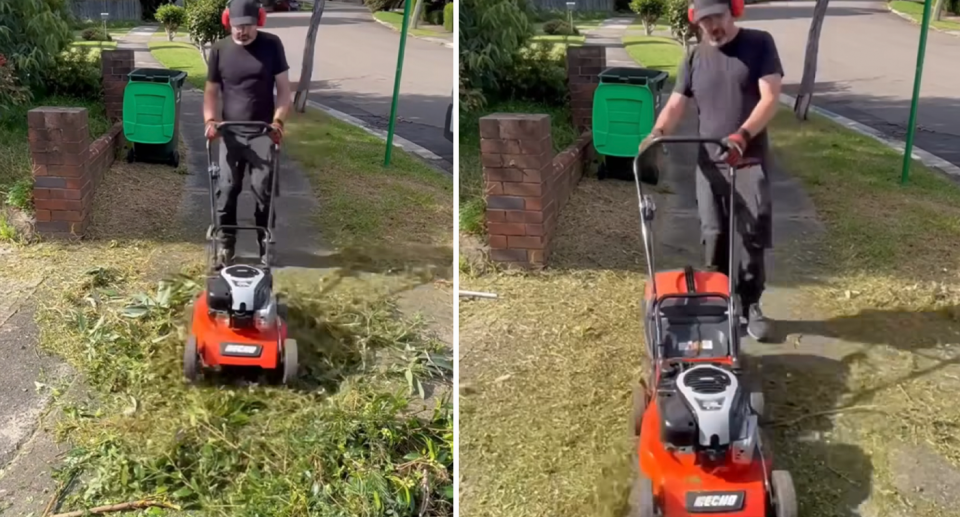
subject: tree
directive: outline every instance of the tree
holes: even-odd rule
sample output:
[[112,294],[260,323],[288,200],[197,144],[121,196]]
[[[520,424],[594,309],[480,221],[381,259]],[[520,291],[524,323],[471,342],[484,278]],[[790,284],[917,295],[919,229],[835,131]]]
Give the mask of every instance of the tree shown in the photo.
[[809,108],[812,102],[813,92],[815,84],[820,34],[827,10],[829,0],[817,0],[815,6],[807,41],[802,79],[794,107],[795,116],[800,120],[807,120]]
[[673,37],[682,43],[684,50],[689,50],[689,44],[691,37],[696,37],[699,43],[700,37],[699,32],[694,25],[690,22],[688,12],[689,8],[689,4],[688,0],[667,0],[666,9],[666,18],[671,30]]
[[315,46],[318,29],[320,24],[325,5],[325,0],[315,0],[311,17],[308,31],[305,42],[300,80],[297,89],[294,101],[294,106],[297,111],[301,113],[305,111],[307,99],[309,92],[312,79]]
[[495,94],[503,76],[520,56],[533,34],[533,29],[527,14],[528,4],[507,0],[459,0],[459,24],[460,104],[462,113],[482,107],[486,95]]
[[72,44],[73,36],[68,24],[68,14],[64,9],[63,2],[50,0],[46,1],[24,0],[1,0],[0,5],[0,51],[9,67],[7,73],[16,75],[17,83],[25,87],[34,88],[42,86],[47,78],[55,69],[56,58]]
[[632,0],[630,4],[631,10],[638,14],[644,27],[645,32],[647,36],[652,35],[656,22],[662,17],[666,10],[666,0]]
[[173,4],[165,4],[157,8],[155,15],[156,20],[163,25],[167,33],[169,41],[173,41],[178,29],[186,20],[186,12],[183,8]]
[[222,12],[226,9],[228,0],[192,0],[187,9],[187,19],[190,38],[198,48],[205,62],[207,58],[207,46],[229,35],[222,23]]

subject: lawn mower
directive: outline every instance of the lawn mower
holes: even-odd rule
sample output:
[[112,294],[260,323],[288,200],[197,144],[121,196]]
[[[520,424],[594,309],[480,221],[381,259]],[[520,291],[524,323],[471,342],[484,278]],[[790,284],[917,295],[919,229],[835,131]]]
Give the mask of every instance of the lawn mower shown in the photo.
[[[192,383],[197,381],[204,368],[214,369],[256,367],[269,372],[283,384],[293,381],[298,370],[298,350],[296,341],[288,337],[285,308],[273,291],[272,262],[274,238],[276,198],[270,203],[267,228],[255,226],[221,225],[217,222],[214,190],[220,175],[219,160],[213,159],[212,142],[208,140],[206,149],[210,189],[211,224],[207,230],[209,270],[205,288],[194,304],[183,360],[184,376]],[[255,231],[262,236],[264,252],[259,265],[227,264],[220,261],[219,236],[222,231],[231,229],[237,231]],[[279,145],[273,144],[271,149],[272,191],[275,198],[279,191]],[[273,129],[268,124],[256,122],[221,122],[217,129],[240,126],[260,130],[264,136]]]
[[[760,426],[764,413],[763,393],[753,389],[740,364],[740,313],[736,292],[736,276],[714,271],[698,271],[689,266],[679,270],[655,271],[652,226],[656,209],[652,198],[643,194],[640,170],[643,154],[655,146],[667,143],[725,144],[719,139],[692,137],[662,137],[653,139],[637,156],[633,165],[641,218],[641,227],[649,280],[645,286],[644,321],[646,342],[653,368],[634,389],[634,409],[631,425],[637,440],[638,477],[633,488],[632,517],[674,517],[704,514],[744,517],[796,517],[798,511],[794,486],[789,471],[773,470],[772,456],[761,438]],[[730,207],[734,206],[736,167],[730,167]],[[729,239],[734,240],[736,225],[735,210],[729,210]],[[734,242],[730,242],[729,264],[737,264]]]

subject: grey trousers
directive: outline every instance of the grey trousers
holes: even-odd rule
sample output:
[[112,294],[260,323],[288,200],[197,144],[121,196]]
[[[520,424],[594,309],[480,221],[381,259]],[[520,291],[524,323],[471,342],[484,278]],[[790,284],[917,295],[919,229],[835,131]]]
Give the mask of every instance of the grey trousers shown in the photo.
[[757,165],[744,167],[736,170],[736,193],[735,206],[736,226],[733,239],[729,237],[730,182],[728,169],[700,163],[696,176],[696,191],[701,230],[701,238],[707,267],[730,275],[729,246],[732,240],[737,252],[737,293],[745,311],[751,304],[759,302],[765,287],[765,270],[764,257],[765,249],[772,247],[772,207],[769,181],[763,166]]
[[[215,188],[215,194],[218,223],[222,225],[236,225],[238,200],[241,193],[245,174],[250,172],[250,183],[256,203],[254,214],[255,224],[260,227],[267,228],[269,210],[273,195],[272,188],[273,175],[271,149],[272,141],[269,136],[259,135],[252,137],[231,132],[222,132],[219,148],[220,174],[219,181]],[[227,248],[234,249],[236,241],[236,230],[223,230],[220,235],[221,245]],[[263,252],[263,232],[259,232],[258,241]]]

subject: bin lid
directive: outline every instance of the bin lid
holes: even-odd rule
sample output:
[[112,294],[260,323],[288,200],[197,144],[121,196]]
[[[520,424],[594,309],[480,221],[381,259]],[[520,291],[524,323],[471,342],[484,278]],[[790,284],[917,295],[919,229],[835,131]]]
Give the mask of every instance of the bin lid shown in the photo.
[[669,75],[668,72],[659,70],[636,67],[613,67],[603,70],[599,75],[600,83],[623,83],[635,85],[644,85],[659,90],[666,81]]
[[169,69],[147,68],[138,68],[128,73],[128,78],[130,82],[146,82],[165,83],[169,84],[175,88],[180,89],[188,74],[184,71]]

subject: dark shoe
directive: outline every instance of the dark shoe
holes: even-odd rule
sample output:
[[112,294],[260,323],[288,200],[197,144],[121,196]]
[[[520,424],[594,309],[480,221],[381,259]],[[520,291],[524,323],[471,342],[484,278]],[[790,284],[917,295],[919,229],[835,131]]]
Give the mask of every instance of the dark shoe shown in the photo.
[[221,245],[218,250],[216,259],[219,266],[224,267],[228,266],[232,264],[235,258],[235,248]]
[[747,310],[747,332],[751,337],[760,342],[763,342],[769,338],[771,334],[771,322],[764,316],[758,303],[750,304]]

